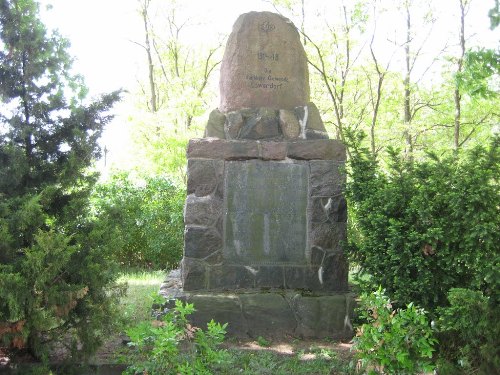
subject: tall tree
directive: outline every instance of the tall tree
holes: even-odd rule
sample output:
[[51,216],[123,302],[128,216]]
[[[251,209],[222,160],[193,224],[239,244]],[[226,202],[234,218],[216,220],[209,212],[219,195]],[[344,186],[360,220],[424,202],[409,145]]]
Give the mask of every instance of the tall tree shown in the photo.
[[69,331],[76,333],[76,339],[67,344],[79,342],[83,345],[82,353],[89,353],[95,348],[112,319],[105,320],[106,313],[112,316],[113,293],[108,290],[114,284],[113,264],[108,260],[105,250],[105,233],[98,234],[88,217],[88,195],[98,176],[88,170],[99,153],[98,139],[110,117],[106,113],[119,98],[117,91],[90,103],[85,101],[87,91],[80,77],[71,73],[72,60],[67,51],[70,43],[56,33],[49,33],[39,18],[39,4],[33,0],[0,0],[0,97],[2,104],[0,115],[0,338],[18,347],[27,347],[37,354],[42,356],[47,341]]
[[[466,9],[468,1],[466,0],[459,0],[460,11],[459,16],[460,27],[459,38],[459,55],[456,62],[456,74],[459,75],[462,73],[463,67],[463,62],[465,54],[465,23]],[[455,151],[459,151],[460,143],[461,113],[461,101],[462,97],[459,85],[457,80],[454,92],[454,102],[455,106],[454,119],[454,147]]]

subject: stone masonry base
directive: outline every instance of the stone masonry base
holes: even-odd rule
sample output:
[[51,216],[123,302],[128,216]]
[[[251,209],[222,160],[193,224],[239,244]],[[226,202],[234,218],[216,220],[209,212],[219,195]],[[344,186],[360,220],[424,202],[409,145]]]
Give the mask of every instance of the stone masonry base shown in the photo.
[[180,282],[176,282],[175,273],[170,275],[162,286],[160,293],[169,300],[166,307],[172,307],[175,299],[194,304],[196,311],[190,316],[190,320],[193,325],[205,329],[208,322],[213,319],[220,323],[228,323],[227,331],[229,336],[241,338],[254,338],[261,336],[268,338],[283,338],[287,337],[310,338],[348,339],[353,336],[353,329],[351,323],[354,314],[355,300],[354,294],[348,292],[314,293],[297,290],[251,290],[223,292],[185,292],[180,287]]

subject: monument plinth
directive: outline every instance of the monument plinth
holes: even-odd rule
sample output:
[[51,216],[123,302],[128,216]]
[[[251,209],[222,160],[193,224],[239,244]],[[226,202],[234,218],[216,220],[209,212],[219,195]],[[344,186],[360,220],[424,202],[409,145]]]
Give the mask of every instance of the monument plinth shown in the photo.
[[309,89],[307,59],[297,31],[291,22],[282,16],[267,12],[250,12],[239,17],[229,38],[221,67],[221,105],[210,114],[204,138],[190,140],[187,151],[188,163],[187,198],[185,208],[185,244],[181,272],[183,291],[179,293],[166,288],[163,294],[176,296],[194,303],[197,310],[193,317],[194,324],[203,324],[212,319],[229,323],[228,333],[241,336],[272,336],[295,335],[309,337],[349,337],[353,333],[349,322],[354,305],[347,284],[348,269],[342,246],[346,239],[346,203],[342,193],[345,147],[338,141],[329,139],[317,107],[309,101]]

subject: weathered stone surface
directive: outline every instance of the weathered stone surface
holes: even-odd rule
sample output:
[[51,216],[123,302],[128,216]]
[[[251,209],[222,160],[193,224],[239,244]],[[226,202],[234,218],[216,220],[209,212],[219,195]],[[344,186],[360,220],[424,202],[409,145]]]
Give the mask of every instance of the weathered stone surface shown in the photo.
[[208,283],[209,289],[216,290],[250,289],[255,287],[255,272],[249,266],[223,264],[209,267]]
[[184,257],[181,263],[181,273],[182,283],[184,290],[188,291],[193,290],[203,290],[207,288],[207,277],[206,268],[205,264],[201,261],[197,259],[193,259]]
[[286,142],[274,142],[268,141],[270,142],[261,142],[260,145],[260,154],[259,152],[260,159],[267,160],[282,160],[286,158],[287,152]]
[[[354,313],[355,304],[354,295],[348,292],[317,292],[290,290],[285,289],[279,291],[273,290],[259,291],[251,290],[206,292],[197,290],[187,291],[180,289],[179,272],[170,273],[162,286],[162,294],[166,299],[175,298],[195,304],[196,311],[188,317],[193,325],[202,328],[212,319],[221,323],[228,323],[228,335],[244,338],[262,336],[269,338],[288,338],[292,337],[317,338],[328,337],[338,339],[348,339],[352,337],[353,331],[351,323]],[[164,302],[163,307],[172,308],[175,304],[172,300]],[[190,262],[197,264],[196,260],[186,259],[182,262]]]
[[342,250],[340,242],[345,241],[346,225],[345,223],[337,223],[333,224],[329,223],[312,223],[312,229],[310,235],[310,242],[312,246],[317,246],[323,249],[330,249],[338,251]]
[[305,138],[309,140],[325,139],[329,139],[328,133],[326,132],[308,129],[306,129],[306,134]]
[[227,329],[228,336],[246,336],[248,330],[246,321],[243,316],[241,309],[241,303],[237,295],[217,294],[205,295],[207,294],[191,294],[186,299],[187,302],[195,304],[196,312],[190,316],[190,321],[194,326],[206,329],[207,323],[213,320],[222,324],[229,322]]
[[307,167],[303,164],[280,163],[255,160],[244,162],[232,162],[226,163],[226,177],[225,186],[226,194],[224,256],[232,261],[249,265],[262,265],[271,262],[295,262],[304,263],[305,257],[307,227],[306,223],[307,193]]
[[283,336],[288,332],[294,332],[297,324],[293,316],[293,311],[284,296],[274,293],[267,294],[243,294],[239,296],[242,304],[243,315],[251,328],[250,335]]
[[319,131],[327,133],[326,132],[326,130],[317,106],[314,103],[310,102],[307,105],[308,112],[308,116],[306,126],[307,129]]
[[298,120],[293,111],[287,110],[279,110],[279,123],[283,134],[286,139],[295,139],[299,137],[301,129]]
[[222,248],[222,239],[214,228],[210,228],[194,226],[187,226],[185,230],[184,241],[184,256],[186,257],[203,259]]
[[224,261],[223,255],[222,254],[222,250],[219,250],[211,254],[207,257],[202,260],[208,265],[214,266],[215,265],[222,265]]
[[198,197],[193,194],[187,195],[184,213],[184,219],[185,225],[213,226],[222,213],[222,201],[214,197],[206,196]]
[[224,158],[227,160],[241,160],[257,158],[259,157],[259,146],[257,142],[239,141],[231,141],[224,144]]
[[310,192],[311,196],[326,196],[328,197],[338,195],[342,192],[342,187],[345,181],[345,175],[339,171],[339,164],[328,160],[327,161],[319,160],[310,162]]
[[242,128],[244,124],[244,119],[242,115],[241,111],[236,111],[227,113],[226,118],[226,122],[224,126],[226,138],[229,139],[238,139]]
[[221,93],[220,111],[227,112],[243,108],[271,107],[277,109],[292,109],[297,106],[306,105],[309,101],[309,85],[307,59],[297,31],[289,20],[279,15],[268,12],[251,12],[242,15],[237,19],[227,43],[221,67],[220,89]]
[[[346,309],[346,295],[338,295],[317,297],[302,296],[298,295],[293,300],[293,304],[297,312],[296,316],[298,321],[297,334],[306,337],[314,337],[323,338],[327,337],[338,338],[349,336],[352,332],[352,326],[350,327],[350,321],[353,312]],[[336,335],[332,335],[331,332],[336,332]]]
[[323,288],[324,290],[337,291],[344,291],[348,289],[348,267],[347,262],[344,255],[340,253],[333,253],[327,255],[324,260],[321,269],[318,271],[322,273]]
[[310,213],[311,221],[319,223],[325,223],[346,222],[347,218],[347,206],[345,198],[342,196],[338,195],[333,197],[316,197],[311,199]]
[[223,139],[225,138],[224,125],[226,120],[226,116],[217,109],[215,109],[210,113],[208,121],[206,125],[204,137],[213,137]]
[[277,111],[273,109],[263,107],[265,108],[260,108],[256,114],[246,119],[245,123],[240,132],[239,139],[250,139],[255,140],[276,138],[281,136],[277,115]]
[[278,265],[274,266],[270,265],[268,266],[259,266],[257,272],[255,276],[255,282],[257,287],[264,288],[285,288],[284,268]]
[[325,258],[325,251],[320,247],[316,246],[312,246],[311,251],[311,265],[320,267],[322,263]]
[[194,158],[222,159],[224,159],[224,153],[225,149],[224,146],[226,142],[225,140],[214,138],[205,138],[201,139],[190,139],[188,143],[187,156],[188,160]]
[[209,195],[216,191],[217,186],[222,184],[222,177],[224,165],[224,162],[219,160],[201,160],[192,159],[188,160],[187,185],[187,195],[193,194],[199,197]]
[[204,138],[202,139],[191,139],[188,144],[188,149],[187,154],[188,160],[198,158],[225,160],[239,160],[250,159],[259,157],[259,147],[256,141],[225,140],[212,138]]
[[304,160],[328,160],[345,161],[346,157],[346,153],[345,146],[335,140],[322,140],[292,141],[288,143],[288,157],[293,159]]

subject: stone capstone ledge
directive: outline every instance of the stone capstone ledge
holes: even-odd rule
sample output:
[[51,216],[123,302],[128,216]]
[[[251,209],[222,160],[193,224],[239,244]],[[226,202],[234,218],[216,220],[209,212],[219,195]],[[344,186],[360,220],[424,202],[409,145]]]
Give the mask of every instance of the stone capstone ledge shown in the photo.
[[230,140],[272,140],[276,141],[293,140],[329,139],[318,109],[312,102],[304,106],[296,107],[293,111],[283,109],[279,110],[264,107],[258,108],[248,108],[231,112],[225,114],[216,109],[211,112],[206,126],[204,136]]
[[164,305],[165,312],[173,307],[175,299],[194,304],[196,310],[189,318],[194,326],[205,328],[208,322],[212,319],[220,323],[228,323],[227,331],[230,336],[242,338],[254,338],[261,336],[272,338],[294,337],[313,338],[350,339],[353,335],[352,321],[356,302],[354,294],[349,292],[315,293],[310,293],[298,290],[272,290],[266,291],[254,290],[223,292],[186,292],[181,289],[177,270],[174,277],[169,276],[161,288],[160,293],[167,301]]
[[282,142],[264,141],[250,141],[226,140],[215,138],[203,138],[199,139],[191,139],[188,144],[187,155],[187,159],[199,158],[225,160],[245,160],[249,159],[276,160],[294,159],[299,160],[331,160],[341,162],[346,161],[346,148],[342,143],[336,140],[324,139]]

